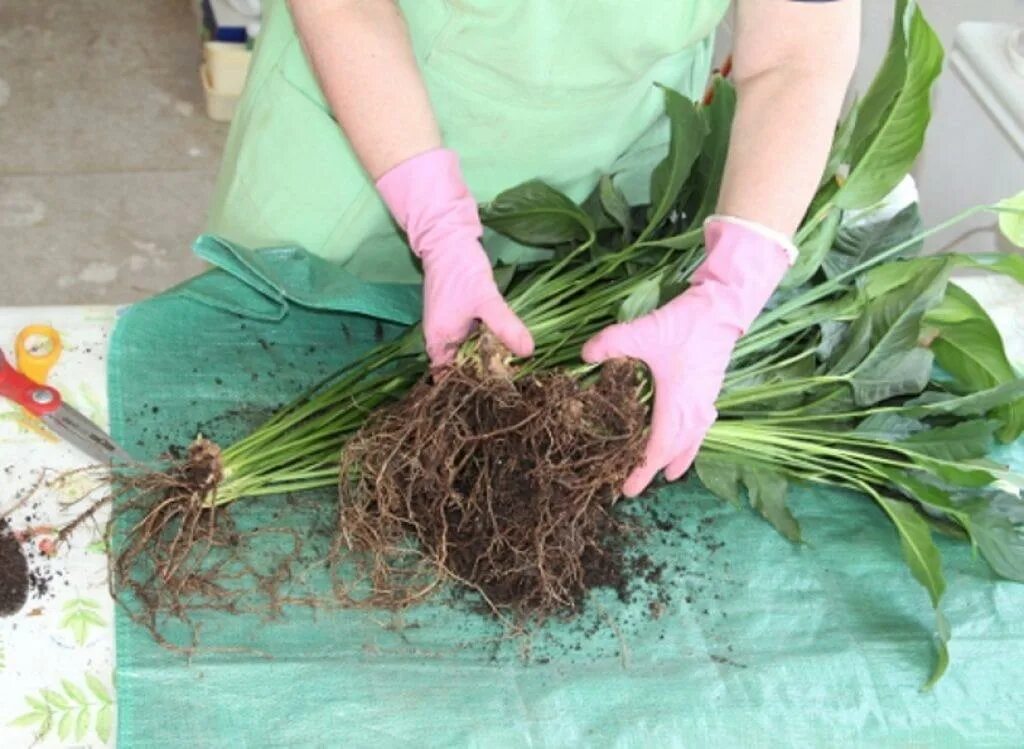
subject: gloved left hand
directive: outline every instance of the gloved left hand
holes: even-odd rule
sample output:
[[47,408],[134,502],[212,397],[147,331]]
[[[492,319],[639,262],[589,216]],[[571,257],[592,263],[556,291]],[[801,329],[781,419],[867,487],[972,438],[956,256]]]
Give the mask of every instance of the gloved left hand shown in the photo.
[[690,467],[704,438],[717,416],[715,405],[736,342],[754,320],[795,259],[796,251],[787,238],[755,223],[728,217],[712,216],[705,224],[707,258],[692,276],[692,285],[684,293],[655,311],[632,321],[607,327],[584,345],[582,355],[589,364],[624,357],[640,360],[648,366],[655,386],[650,434],[643,462],[627,479],[622,491],[628,498],[640,494],[663,468],[668,481],[676,480]]
[[376,182],[377,189],[394,217],[406,232],[413,252],[421,259],[424,272],[424,302],[423,327],[427,353],[434,367],[451,363],[459,344],[469,335],[477,320],[482,322],[518,357],[532,355],[534,343],[529,331],[504,300],[495,282],[490,262],[480,243],[483,231],[476,203],[463,180],[456,153],[438,147],[418,155],[392,168]]

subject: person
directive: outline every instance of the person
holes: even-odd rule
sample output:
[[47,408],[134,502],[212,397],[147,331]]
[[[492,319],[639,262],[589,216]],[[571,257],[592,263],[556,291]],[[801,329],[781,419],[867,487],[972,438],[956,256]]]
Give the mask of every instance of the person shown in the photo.
[[[727,12],[728,0],[293,0],[265,3],[265,23],[227,144],[210,219],[211,230],[253,247],[294,242],[368,280],[417,281],[422,267],[424,336],[431,365],[444,365],[475,324],[482,321],[516,356],[528,357],[534,348],[530,333],[505,302],[492,277],[492,258],[514,259],[521,250],[497,237],[484,250],[477,204],[526,179],[540,178],[579,201],[591,192],[602,173],[611,173],[632,203],[646,199],[644,179],[665,152],[668,135],[659,83],[698,99],[710,73],[713,33]],[[715,404],[734,345],[766,303],[797,255],[791,239],[818,185],[858,53],[860,0],[736,0],[732,70],[737,105],[716,214],[705,223],[706,257],[687,291],[646,316],[604,329],[586,344],[581,354],[588,363],[629,356],[648,365],[656,392],[645,458],[622,487],[627,496],[639,495],[662,469],[670,481],[685,473],[716,416]]]

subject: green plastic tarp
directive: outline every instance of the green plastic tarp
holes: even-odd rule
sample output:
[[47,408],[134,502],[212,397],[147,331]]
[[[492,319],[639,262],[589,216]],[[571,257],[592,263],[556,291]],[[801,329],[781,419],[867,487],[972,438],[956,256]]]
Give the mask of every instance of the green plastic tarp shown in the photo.
[[[125,747],[517,747],[616,746],[1019,746],[1024,732],[1024,586],[998,580],[966,544],[940,539],[949,588],[943,609],[952,626],[951,669],[931,692],[919,691],[931,668],[934,616],[926,594],[906,571],[893,528],[872,503],[852,493],[795,488],[790,503],[804,530],[805,545],[791,545],[751,512],[723,505],[690,480],[661,489],[625,509],[655,522],[642,551],[664,568],[661,595],[641,585],[630,603],[608,590],[593,594],[579,620],[548,623],[518,638],[467,606],[442,600],[395,615],[382,611],[286,607],[276,615],[199,613],[200,647],[190,658],[157,644],[119,608],[117,634],[118,743]],[[123,312],[113,336],[109,377],[112,432],[139,458],[150,458],[203,432],[225,444],[247,432],[278,406],[419,316],[416,288],[366,284],[293,248],[254,252],[205,236],[196,249],[219,269]],[[294,504],[281,497],[244,501],[233,514],[243,528],[288,523],[311,536],[330,527],[335,510],[331,491]],[[1024,468],[1024,450],[1018,443],[997,456]],[[313,565],[296,587],[316,586]]]

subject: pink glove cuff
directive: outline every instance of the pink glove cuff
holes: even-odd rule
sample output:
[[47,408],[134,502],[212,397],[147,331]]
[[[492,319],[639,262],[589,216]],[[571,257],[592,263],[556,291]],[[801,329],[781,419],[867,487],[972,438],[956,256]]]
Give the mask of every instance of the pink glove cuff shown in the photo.
[[712,217],[705,224],[705,237],[708,257],[694,273],[692,290],[707,297],[722,321],[734,324],[742,335],[764,307],[792,264],[791,243],[783,243],[775,233],[745,221],[722,217]]
[[448,247],[458,247],[461,240],[476,241],[483,235],[476,202],[470,193],[463,178],[456,152],[442,148],[436,148],[422,153],[395,166],[376,181],[377,190],[397,222],[406,231],[412,251],[425,261],[433,253]]

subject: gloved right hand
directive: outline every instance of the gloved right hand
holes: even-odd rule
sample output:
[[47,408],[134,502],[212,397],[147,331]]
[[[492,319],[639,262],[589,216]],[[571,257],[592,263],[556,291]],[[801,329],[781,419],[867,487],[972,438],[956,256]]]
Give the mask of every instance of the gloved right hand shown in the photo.
[[469,335],[477,321],[483,322],[514,355],[524,357],[532,354],[534,346],[531,334],[505,301],[495,283],[489,260],[480,243],[483,230],[475,202],[464,182],[455,152],[439,148],[427,151],[395,166],[377,180],[376,187],[397,222],[406,231],[412,251],[421,259],[424,272],[424,302],[423,325],[427,353],[434,367],[452,362],[458,347]]

